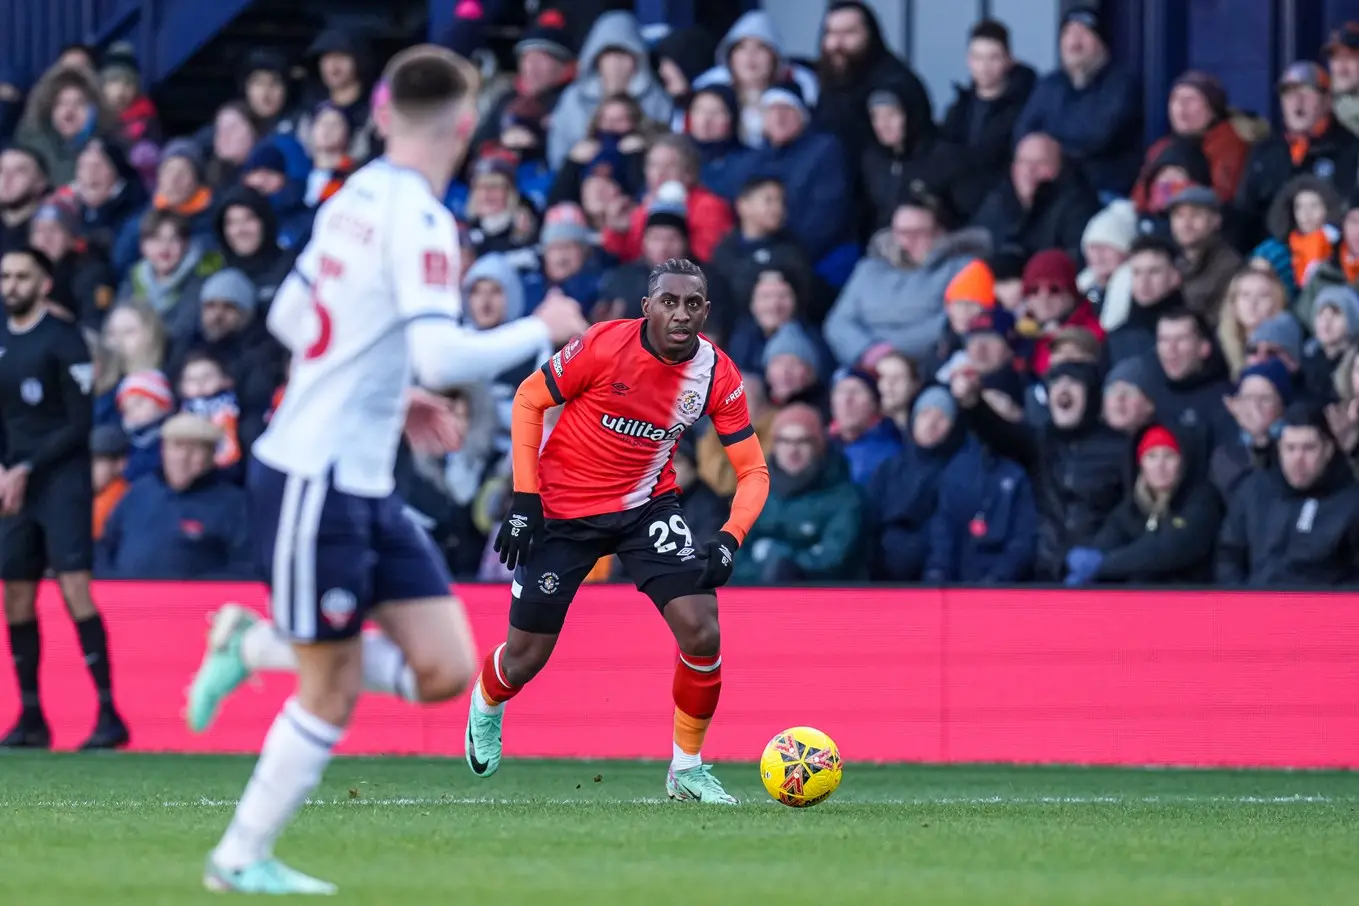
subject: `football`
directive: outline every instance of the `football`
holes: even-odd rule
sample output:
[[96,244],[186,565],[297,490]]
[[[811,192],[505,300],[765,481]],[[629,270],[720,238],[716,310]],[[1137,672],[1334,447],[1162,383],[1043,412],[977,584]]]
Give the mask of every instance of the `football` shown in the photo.
[[788,806],[798,808],[814,806],[828,798],[839,786],[842,776],[842,763],[838,748],[833,740],[823,732],[809,727],[794,727],[778,734],[765,747],[760,764],[761,778],[768,793],[777,801]]

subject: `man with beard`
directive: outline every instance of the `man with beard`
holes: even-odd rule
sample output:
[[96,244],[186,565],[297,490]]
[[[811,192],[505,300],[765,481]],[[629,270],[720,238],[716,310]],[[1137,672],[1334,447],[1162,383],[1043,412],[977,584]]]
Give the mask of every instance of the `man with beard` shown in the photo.
[[1034,577],[1039,582],[1061,582],[1066,576],[1066,555],[1072,547],[1089,542],[1126,493],[1126,463],[1129,439],[1100,421],[1101,393],[1099,369],[1094,364],[1070,362],[1050,367],[1047,377],[1050,423],[1037,427],[1005,420],[981,398],[982,383],[976,372],[958,368],[951,377],[950,389],[967,415],[967,424],[984,445],[1018,461],[1033,482],[1038,511],[1038,535]]
[[21,714],[15,727],[0,741],[0,748],[49,748],[52,740],[41,706],[39,691],[40,634],[36,616],[37,585],[49,569],[55,573],[98,695],[98,720],[83,749],[104,749],[126,745],[129,734],[113,703],[105,625],[91,598],[90,579],[93,562],[92,469],[89,441],[93,418],[91,392],[94,368],[80,328],[47,311],[46,300],[51,287],[52,263],[40,252],[25,248],[8,251],[0,260],[0,289],[8,318],[0,337],[0,417],[6,444],[0,476],[0,573],[10,645],[20,693]]
[[28,245],[29,222],[40,206],[48,188],[48,180],[43,161],[33,150],[21,145],[12,145],[0,153],[0,254]]
[[818,67],[821,91],[813,122],[815,128],[835,134],[845,147],[848,159],[858,161],[874,137],[868,105],[868,95],[875,90],[888,90],[902,99],[907,123],[933,122],[931,102],[922,82],[910,68],[887,49],[877,17],[866,4],[857,0],[833,0],[823,20],[820,48],[821,55]]

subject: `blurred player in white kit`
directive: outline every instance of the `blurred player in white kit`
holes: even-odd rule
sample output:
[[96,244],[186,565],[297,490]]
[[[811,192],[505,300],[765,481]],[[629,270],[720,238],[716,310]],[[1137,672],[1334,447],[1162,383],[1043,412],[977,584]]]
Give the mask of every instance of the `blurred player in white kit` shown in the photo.
[[[293,369],[283,402],[254,448],[247,481],[257,556],[271,588],[273,624],[230,605],[216,615],[204,661],[189,693],[189,725],[203,730],[225,698],[257,669],[297,669],[297,689],[274,721],[230,826],[207,860],[203,882],[211,890],[266,894],[330,894],[336,887],[283,865],[273,856],[273,844],[319,782],[362,690],[385,692],[416,702],[439,702],[461,695],[477,673],[477,652],[460,602],[450,594],[451,576],[430,539],[406,515],[394,491],[393,470],[413,377],[424,387],[441,388],[489,378],[534,356],[547,341],[558,346],[587,328],[574,301],[549,299],[531,316],[487,332],[461,328],[457,226],[441,200],[476,124],[477,74],[466,60],[429,44],[406,50],[392,60],[383,77],[389,96],[380,113],[387,155],[357,171],[318,213],[313,237],[272,305],[267,326],[293,352]],[[411,414],[418,430],[439,433],[439,414],[424,396]],[[375,620],[383,632],[360,635],[365,619]]]

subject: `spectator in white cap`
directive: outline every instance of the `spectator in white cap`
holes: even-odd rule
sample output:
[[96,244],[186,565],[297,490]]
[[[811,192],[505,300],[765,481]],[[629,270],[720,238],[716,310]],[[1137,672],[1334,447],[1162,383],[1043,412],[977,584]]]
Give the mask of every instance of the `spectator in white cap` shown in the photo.
[[819,261],[854,232],[854,185],[850,166],[841,143],[834,135],[811,129],[807,106],[797,86],[777,86],[766,91],[761,99],[766,146],[757,150],[748,163],[750,175],[771,176],[783,183],[786,197],[797,201],[788,206],[788,227],[812,262]]
[[1131,201],[1125,199],[1112,202],[1087,222],[1081,238],[1081,250],[1087,266],[1078,274],[1077,288],[1102,313],[1106,307],[1121,313],[1116,320],[1124,318],[1131,304],[1131,268],[1125,266],[1137,233],[1138,215]]
[[582,209],[572,202],[559,202],[545,212],[535,270],[526,272],[523,277],[526,299],[526,310],[532,311],[542,300],[546,293],[554,288],[588,306],[597,298],[602,271],[596,254],[597,234],[592,230]]
[[121,578],[185,580],[241,580],[253,577],[254,565],[245,491],[220,477],[212,461],[220,430],[206,419],[183,413],[167,421],[162,432],[163,467],[136,480],[109,517],[96,550],[96,574],[102,578]]

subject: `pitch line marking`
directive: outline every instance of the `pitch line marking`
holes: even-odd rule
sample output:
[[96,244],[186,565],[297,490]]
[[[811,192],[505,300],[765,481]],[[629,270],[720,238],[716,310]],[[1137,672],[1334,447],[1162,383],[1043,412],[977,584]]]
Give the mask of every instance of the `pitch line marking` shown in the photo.
[[[1359,802],[1359,797],[1341,797],[1299,794],[1283,796],[1167,795],[1127,796],[1026,796],[930,797],[894,799],[857,799],[847,797],[840,800],[843,804],[864,805],[887,805],[921,807],[959,805],[1162,805],[1203,804],[1241,805],[1286,805],[1341,804]],[[659,797],[603,798],[509,797],[361,797],[310,799],[306,804],[313,807],[356,807],[423,808],[444,806],[511,805],[669,805],[668,799]],[[188,800],[43,800],[28,802],[0,800],[0,808],[91,809],[216,809],[235,808],[238,800],[202,797]],[[754,804],[777,805],[771,799],[755,799]]]

